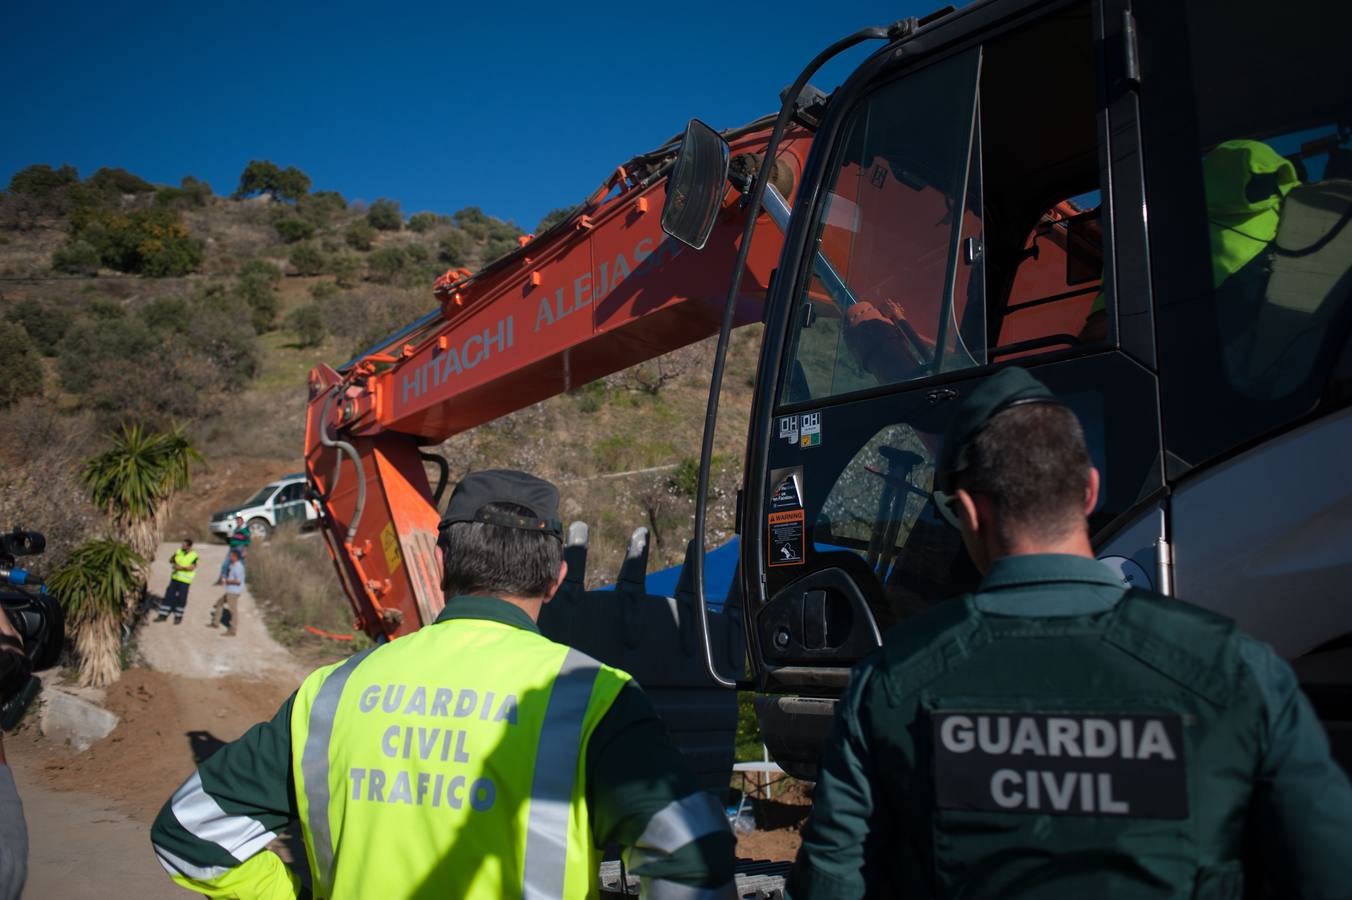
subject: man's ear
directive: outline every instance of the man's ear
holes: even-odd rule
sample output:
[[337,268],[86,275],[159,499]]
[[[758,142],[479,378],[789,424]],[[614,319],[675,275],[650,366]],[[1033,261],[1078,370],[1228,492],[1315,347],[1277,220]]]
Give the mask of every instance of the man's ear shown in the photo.
[[1096,468],[1091,466],[1089,470],[1085,492],[1085,516],[1089,516],[1097,506],[1101,485],[1101,477],[1099,472]]
[[974,534],[979,534],[984,523],[974,497],[966,490],[959,488],[954,492],[954,501],[955,511],[961,527],[964,531]]
[[549,591],[548,595],[544,600],[545,603],[549,602],[556,594],[566,579],[568,568],[567,561],[561,561],[559,572]]

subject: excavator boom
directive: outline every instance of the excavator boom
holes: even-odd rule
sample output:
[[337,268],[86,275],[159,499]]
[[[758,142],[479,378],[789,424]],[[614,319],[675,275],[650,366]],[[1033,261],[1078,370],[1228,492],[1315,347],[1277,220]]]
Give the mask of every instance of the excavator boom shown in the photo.
[[[730,186],[720,219],[700,257],[663,233],[660,224],[670,168],[680,142],[675,141],[620,167],[571,217],[477,273],[449,271],[433,287],[441,308],[337,369],[321,364],[310,373],[306,437],[306,471],[322,510],[321,526],[360,628],[377,640],[409,633],[435,618],[442,605],[437,537],[438,509],[448,472],[443,461],[437,489],[427,479],[424,448],[480,424],[717,333],[745,216],[738,191]],[[738,325],[759,321],[770,274],[778,260],[783,234],[779,228],[758,228],[735,310]],[[807,155],[811,133],[794,126],[778,148],[775,179],[781,194],[790,197]],[[734,157],[752,166],[769,139],[770,122],[762,120],[726,133]]]

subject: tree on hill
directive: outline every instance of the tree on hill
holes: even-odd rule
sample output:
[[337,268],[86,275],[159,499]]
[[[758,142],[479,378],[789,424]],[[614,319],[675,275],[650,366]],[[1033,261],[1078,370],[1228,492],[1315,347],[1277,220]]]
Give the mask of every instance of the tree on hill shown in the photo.
[[564,207],[555,209],[547,213],[540,221],[536,228],[534,233],[538,235],[543,233],[555,225],[569,218],[577,207]]
[[59,189],[78,183],[79,179],[78,171],[67,163],[55,169],[46,164],[35,164],[18,171],[12,177],[9,184],[9,191],[14,194],[23,194],[44,199]]
[[118,195],[127,194],[148,193],[156,191],[155,186],[124,169],[104,167],[98,170],[86,180],[85,184],[101,193]]
[[403,221],[399,205],[396,201],[380,198],[373,202],[368,210],[366,219],[369,225],[377,230],[392,231],[399,231],[402,227]]
[[264,160],[252,160],[241,173],[239,184],[233,196],[237,199],[260,194],[266,192],[275,198],[290,202],[296,202],[309,193],[311,181],[307,175],[295,167],[289,167],[282,169],[270,161]]

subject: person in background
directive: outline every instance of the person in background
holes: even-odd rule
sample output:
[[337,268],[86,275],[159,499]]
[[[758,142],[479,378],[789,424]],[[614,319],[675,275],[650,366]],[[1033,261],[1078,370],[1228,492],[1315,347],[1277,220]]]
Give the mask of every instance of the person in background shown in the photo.
[[193,541],[189,538],[185,538],[180,548],[172,556],[170,581],[160,605],[156,621],[164,621],[171,613],[174,617],[174,625],[181,624],[188,596],[189,588],[195,577],[199,554],[193,549]]
[[[244,588],[245,576],[245,567],[241,559],[240,550],[232,548],[228,553],[226,571],[223,577],[225,591],[214,605],[208,627],[216,627],[219,616],[226,629],[223,636],[236,636],[238,620],[238,599]],[[222,617],[223,608],[228,616],[228,620]]]
[[[245,561],[251,542],[251,532],[247,527],[243,516],[236,516],[235,528],[228,538],[228,544],[231,550],[238,551],[239,561]],[[221,586],[225,583],[230,561],[228,554],[222,563],[216,584]]]
[[1146,591],[1129,588],[1093,556],[1086,517],[1097,501],[1099,484],[1077,416],[1027,371],[1007,367],[969,394],[956,410],[936,464],[934,503],[958,529],[983,579],[976,593],[947,601],[889,631],[883,645],[855,668],[823,755],[813,809],[787,890],[792,899],[860,897],[1237,898],[1266,881],[1280,898],[1346,898],[1352,890],[1352,786],[1330,755],[1327,737],[1288,664],[1221,615]]
[[[4,751],[3,734],[0,734],[0,900],[17,900],[22,894],[27,872],[28,838],[22,805],[12,772],[8,766]],[[21,638],[14,628],[4,609],[0,607],[0,686],[10,681],[3,674],[12,670],[28,671]],[[9,698],[0,695],[0,702]]]
[[446,605],[433,624],[312,673],[275,716],[209,757],[161,810],[150,832],[156,853],[176,884],[213,897],[295,898],[299,880],[266,846],[288,822],[301,821],[315,896],[339,900],[376,897],[577,898],[597,896],[601,846],[619,845],[644,897],[735,900],[733,838],[718,801],[701,789],[643,691],[628,675],[540,635],[536,619],[566,578],[555,486],[522,472],[490,469],[465,476],[450,499],[441,525]]

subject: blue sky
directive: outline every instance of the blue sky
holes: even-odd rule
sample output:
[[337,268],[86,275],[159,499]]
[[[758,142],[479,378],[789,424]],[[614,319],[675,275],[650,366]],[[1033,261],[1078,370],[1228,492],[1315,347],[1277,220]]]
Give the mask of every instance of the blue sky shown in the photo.
[[[71,162],[85,177],[101,166],[123,167],[154,182],[176,184],[184,174],[206,179],[219,194],[232,192],[247,161],[257,158],[299,167],[312,177],[316,189],[338,190],[350,200],[395,199],[407,215],[424,209],[447,213],[471,204],[530,229],[546,211],[578,202],[626,159],[660,144],[695,115],[722,129],[776,109],[778,93],[817,51],[856,28],[930,11],[940,0],[789,2],[752,6],[694,0],[666,4],[483,2],[473,4],[335,3],[307,6],[278,3],[76,3],[17,0],[8,6],[0,39],[0,123],[0,186],[26,164]],[[857,50],[813,80],[824,89],[838,83],[864,54]]]

